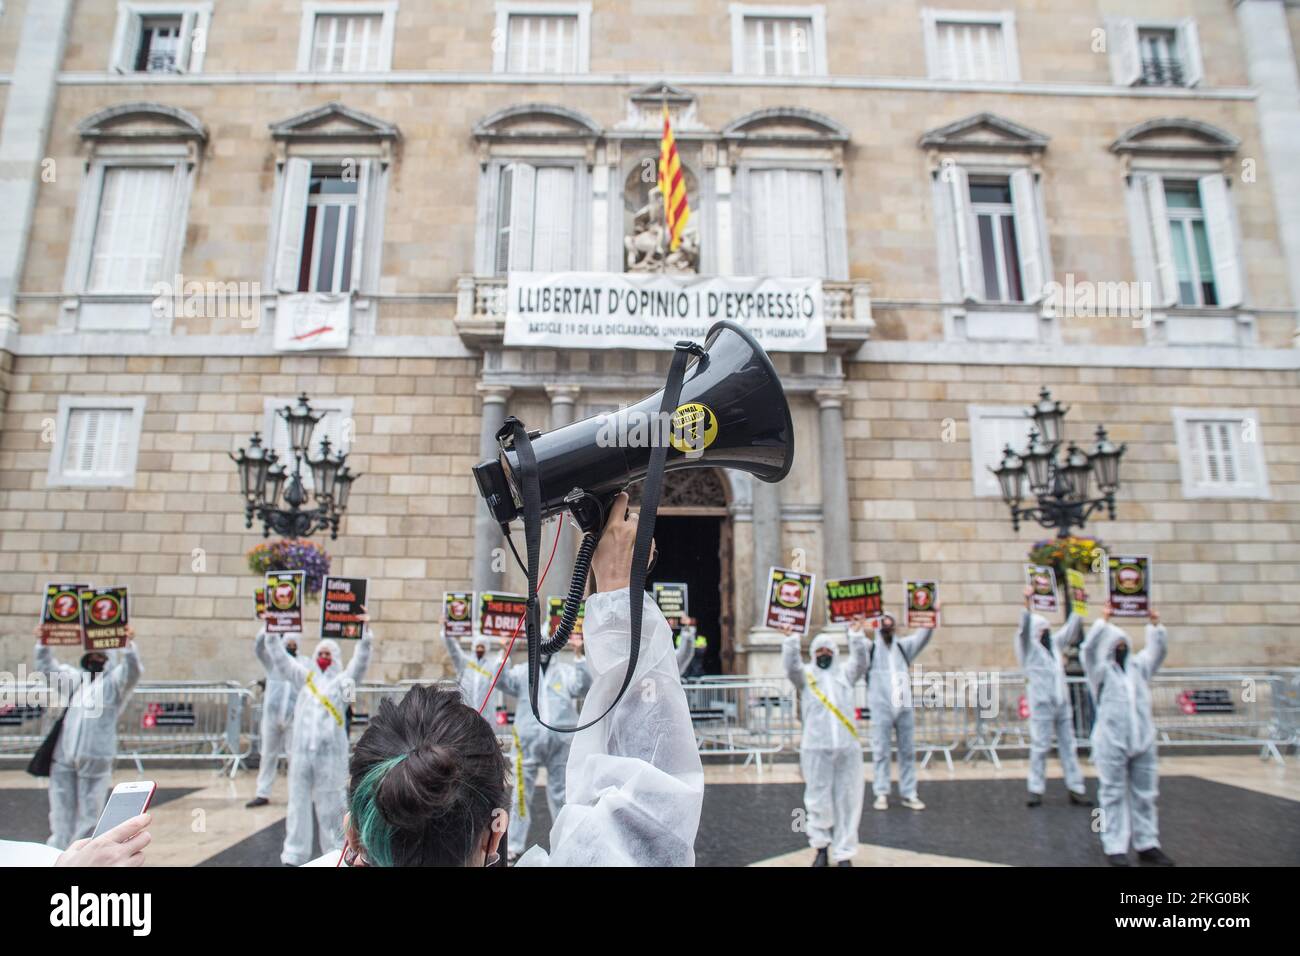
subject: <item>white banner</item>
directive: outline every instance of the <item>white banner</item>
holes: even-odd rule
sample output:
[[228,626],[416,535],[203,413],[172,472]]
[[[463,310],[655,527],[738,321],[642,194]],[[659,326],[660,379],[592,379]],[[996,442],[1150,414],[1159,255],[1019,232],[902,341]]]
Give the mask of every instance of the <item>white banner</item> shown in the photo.
[[508,280],[504,344],[508,346],[540,346],[594,349],[671,349],[679,339],[704,340],[711,325],[726,318],[742,326],[768,351],[826,352],[824,299],[821,279],[703,277],[591,272],[510,272]]
[[348,345],[352,301],[349,293],[308,293],[280,294],[277,299],[274,339],[274,348],[279,351],[345,349]]

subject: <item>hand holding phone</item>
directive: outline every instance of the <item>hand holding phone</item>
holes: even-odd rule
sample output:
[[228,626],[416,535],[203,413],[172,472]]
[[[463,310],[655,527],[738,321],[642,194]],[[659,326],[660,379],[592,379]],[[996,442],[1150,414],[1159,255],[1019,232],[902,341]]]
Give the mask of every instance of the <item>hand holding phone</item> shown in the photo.
[[145,812],[150,804],[156,789],[156,784],[152,781],[137,781],[120,784],[114,788],[94,830],[91,839],[97,838],[122,823]]

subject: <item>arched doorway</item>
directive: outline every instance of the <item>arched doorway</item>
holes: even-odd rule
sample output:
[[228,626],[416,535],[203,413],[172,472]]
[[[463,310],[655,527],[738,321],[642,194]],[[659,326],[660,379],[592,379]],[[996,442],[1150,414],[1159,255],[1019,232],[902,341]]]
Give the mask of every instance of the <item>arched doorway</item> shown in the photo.
[[[734,605],[732,581],[733,548],[726,482],[718,470],[710,468],[687,468],[666,474],[655,530],[658,559],[648,578],[648,585],[657,582],[685,583],[688,588],[689,611],[697,620],[698,634],[709,641],[704,663],[707,673],[734,673],[733,624]],[[639,504],[641,486],[639,482],[631,491],[633,502]]]

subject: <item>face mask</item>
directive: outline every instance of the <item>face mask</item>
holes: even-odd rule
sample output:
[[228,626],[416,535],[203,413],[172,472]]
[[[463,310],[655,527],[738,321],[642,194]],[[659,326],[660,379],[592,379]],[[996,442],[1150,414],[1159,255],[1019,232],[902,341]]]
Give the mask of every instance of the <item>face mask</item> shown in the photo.
[[822,669],[830,669],[834,659],[832,655],[817,655],[816,660],[817,666]]
[[1115,652],[1115,661],[1123,670],[1128,655],[1128,651],[1127,647],[1118,647]]
[[98,659],[92,659],[85,662],[84,669],[93,675],[101,673],[105,665],[105,661]]
[[543,654],[540,658],[540,667],[543,673],[546,671],[551,660],[551,655]]
[[1051,643],[1048,632],[1044,631],[1040,636],[1039,640],[1044,649],[1050,652],[1052,651]]
[[287,646],[286,651],[289,656],[296,657],[297,655],[297,646]]
[[332,657],[319,656],[315,659],[318,666],[322,671],[328,670],[332,662]]

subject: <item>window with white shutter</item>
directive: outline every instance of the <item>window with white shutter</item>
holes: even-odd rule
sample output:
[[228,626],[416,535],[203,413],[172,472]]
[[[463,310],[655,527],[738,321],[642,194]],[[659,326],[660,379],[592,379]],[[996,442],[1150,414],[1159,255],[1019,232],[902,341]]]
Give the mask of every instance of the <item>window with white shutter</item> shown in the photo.
[[1196,20],[1190,18],[1174,21],[1152,21],[1127,18],[1107,18],[1106,23],[1106,38],[1113,80],[1118,85],[1193,87],[1201,82],[1203,70]]
[[754,275],[784,277],[826,277],[828,273],[823,174],[820,170],[755,168],[748,173],[747,213],[749,225],[750,273]]
[[145,400],[141,397],[93,396],[60,397],[55,441],[46,482],[51,486],[130,487],[134,482],[140,435]]
[[985,13],[974,13],[963,11],[940,11],[925,9],[922,15],[929,75],[934,78],[961,81],[998,82],[1019,80],[1019,67],[1013,14],[1009,11]]
[[205,54],[212,7],[210,0],[199,2],[136,2],[132,0],[122,0],[118,4],[118,16],[111,49],[110,70],[122,73],[144,73],[167,74],[200,72]]
[[730,6],[732,38],[733,73],[760,76],[811,76],[826,74],[826,21],[824,7],[820,5],[750,5],[737,3]]
[[1269,493],[1257,411],[1253,409],[1176,409],[1174,413],[1184,496],[1188,498],[1267,498]]
[[175,176],[175,168],[166,166],[109,166],[104,169],[88,275],[85,284],[86,291],[96,293],[142,293],[151,291],[155,283],[164,277],[164,265],[167,259],[172,205],[169,200]]
[[334,73],[385,72],[391,69],[393,41],[397,3],[390,0],[375,2],[347,3],[304,2],[299,44],[298,67],[299,72]]
[[571,166],[535,165],[517,162],[502,165],[499,175],[496,200],[496,233],[494,247],[494,263],[498,274],[514,271],[565,271],[574,268],[576,216],[583,207],[576,194],[576,170]]
[[1000,486],[990,468],[996,468],[1002,460],[1005,447],[1009,444],[1016,453],[1022,453],[1028,444],[1027,437],[1031,426],[1022,409],[1011,406],[969,406],[969,415],[973,495],[977,497],[1000,497]]
[[[308,458],[319,458],[321,440],[328,437],[331,453],[349,453],[355,436],[355,422],[353,416],[354,400],[350,398],[313,398],[310,402],[314,410],[324,414],[311,435]],[[280,409],[296,404],[296,396],[264,397],[264,434],[270,438],[266,445],[277,453],[279,461],[289,474],[294,471],[295,460],[289,445],[287,425],[278,413]],[[308,489],[312,489],[312,479],[308,462],[304,461],[302,468],[303,483]]]
[[493,34],[494,72],[537,74],[571,74],[587,72],[589,67],[589,37],[590,3],[553,3],[515,2],[511,1],[496,4],[496,27]]

